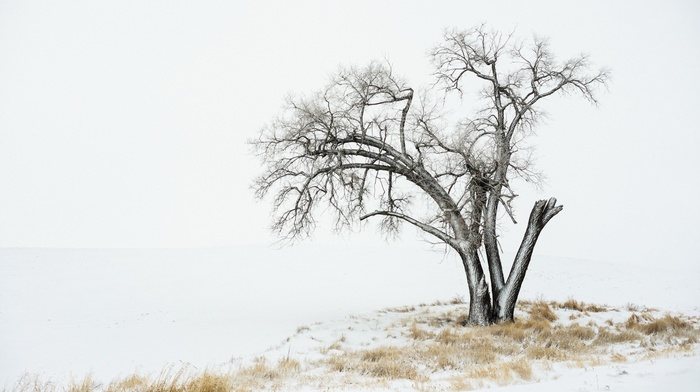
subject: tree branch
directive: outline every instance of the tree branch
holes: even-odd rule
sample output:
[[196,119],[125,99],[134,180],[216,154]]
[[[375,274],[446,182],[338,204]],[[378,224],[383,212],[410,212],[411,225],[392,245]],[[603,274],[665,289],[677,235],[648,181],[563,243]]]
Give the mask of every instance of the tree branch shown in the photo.
[[394,217],[405,221],[436,237],[447,244],[453,247],[457,247],[458,246],[454,238],[440,230],[432,226],[419,221],[406,215],[392,211],[374,211],[374,212],[366,214],[360,217],[361,221],[371,217],[380,215]]

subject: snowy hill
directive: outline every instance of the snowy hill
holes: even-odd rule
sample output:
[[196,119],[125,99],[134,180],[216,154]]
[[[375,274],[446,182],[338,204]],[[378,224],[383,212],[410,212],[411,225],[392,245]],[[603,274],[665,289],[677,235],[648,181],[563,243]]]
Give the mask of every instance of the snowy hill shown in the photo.
[[[353,315],[366,314],[385,308],[430,303],[467,295],[462,268],[452,257],[411,247],[392,246],[357,249],[342,244],[335,246],[300,246],[276,250],[259,247],[191,250],[102,250],[0,249],[0,385],[11,385],[26,372],[59,381],[92,373],[95,379],[105,381],[134,372],[158,372],[167,365],[186,363],[198,368],[245,361],[262,354],[306,326],[337,325]],[[699,316],[700,268],[678,272],[670,269],[536,256],[524,285],[521,299],[575,300],[621,307],[644,306]],[[616,390],[637,390],[640,385],[677,379],[679,390],[691,381],[697,382],[698,356],[693,356],[633,365],[636,373],[648,376],[622,377],[615,368],[563,369],[560,378],[548,381],[549,390],[566,390],[567,384],[590,391],[615,386]],[[505,390],[541,390],[539,385],[511,386]],[[589,385],[594,375],[599,385]]]

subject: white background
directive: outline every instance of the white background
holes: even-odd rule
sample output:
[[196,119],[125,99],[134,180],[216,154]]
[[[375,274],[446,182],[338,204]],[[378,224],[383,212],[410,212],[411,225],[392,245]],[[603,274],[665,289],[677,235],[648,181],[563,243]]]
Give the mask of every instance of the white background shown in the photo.
[[[700,7],[696,1],[605,1],[421,2],[399,1],[298,2],[168,1],[5,1],[0,2],[0,247],[195,247],[269,244],[275,239],[268,233],[270,201],[255,203],[249,186],[260,165],[245,143],[276,115],[286,92],[307,93],[321,87],[336,67],[386,58],[417,87],[430,81],[426,52],[440,40],[444,27],[468,28],[483,22],[506,31],[516,29],[522,38],[534,33],[551,38],[552,49],[562,57],[586,52],[596,64],[613,70],[609,91],[602,91],[599,109],[579,99],[553,99],[548,104],[549,120],[537,131],[538,166],[549,177],[542,191],[522,187],[518,215],[523,222],[536,198],[556,196],[566,209],[550,223],[538,246],[538,253],[581,258],[679,266],[697,263],[700,234],[698,202],[699,131],[696,119],[700,86]],[[517,244],[523,225],[505,231],[503,242],[508,251]],[[372,226],[364,234],[347,238],[358,245],[379,241]],[[409,242],[415,239],[413,229],[405,230]],[[323,230],[315,238],[319,243],[327,240]]]

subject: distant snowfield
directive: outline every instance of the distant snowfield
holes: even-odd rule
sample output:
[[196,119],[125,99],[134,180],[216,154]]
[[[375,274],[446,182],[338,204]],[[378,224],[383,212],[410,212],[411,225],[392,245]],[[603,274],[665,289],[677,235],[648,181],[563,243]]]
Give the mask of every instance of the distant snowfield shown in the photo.
[[[454,257],[399,244],[360,249],[348,244],[322,247],[309,244],[275,250],[263,247],[177,250],[100,250],[0,249],[0,387],[13,384],[26,372],[58,381],[81,377],[90,372],[102,382],[137,371],[158,372],[169,364],[188,363],[200,369],[256,356],[294,334],[299,326],[335,320],[388,307],[426,303],[467,295],[464,272]],[[637,266],[559,258],[535,257],[523,287],[522,299],[576,300],[611,305],[635,304],[700,315],[700,265],[691,270],[676,271],[661,264],[657,267]],[[559,379],[545,383],[550,390],[638,390],[644,385],[662,385],[677,390],[690,390],[688,383],[700,385],[700,360],[694,356],[685,358],[659,359],[657,363],[626,364],[626,373],[616,372],[614,367],[566,370]],[[545,390],[541,384],[507,387],[503,390]]]

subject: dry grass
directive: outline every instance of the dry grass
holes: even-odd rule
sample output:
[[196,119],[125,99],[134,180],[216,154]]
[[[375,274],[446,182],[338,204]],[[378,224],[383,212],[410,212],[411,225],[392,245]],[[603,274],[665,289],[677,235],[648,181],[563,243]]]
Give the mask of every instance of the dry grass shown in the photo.
[[424,340],[433,338],[435,335],[434,333],[428,330],[419,327],[416,322],[413,322],[410,328],[409,327],[408,335],[411,339],[416,340]]
[[185,391],[210,392],[227,392],[233,390],[233,381],[230,376],[217,374],[207,372],[202,375],[194,378],[189,381],[186,386]]
[[[527,361],[530,357],[524,354],[525,350],[524,346],[538,346],[545,347],[545,354],[531,353],[537,357],[552,357],[561,358],[561,350],[580,350],[580,341],[593,338],[594,331],[588,327],[573,325],[555,333],[552,332],[552,322],[558,318],[546,302],[538,302],[527,305],[530,317],[524,320],[481,328],[460,327],[459,316],[452,311],[440,314],[419,324],[416,320],[407,325],[404,335],[416,342],[414,346],[394,346],[346,353],[330,357],[327,362],[327,366],[335,371],[374,375],[385,373],[384,377],[393,378],[403,375],[412,380],[416,378],[415,368],[406,368],[404,360],[414,364],[416,367],[430,372],[455,370],[472,377],[488,374],[490,379],[509,380],[517,379],[526,380],[532,376],[532,370]],[[378,372],[376,364],[382,363],[382,368],[386,367],[386,360],[396,361],[397,357],[401,359],[397,368]],[[456,379],[455,383],[459,384],[463,382]]]
[[416,310],[416,307],[414,306],[402,306],[404,307],[400,307],[392,308],[388,309],[389,312],[401,313],[405,313],[412,312]]
[[68,389],[72,392],[92,392],[96,386],[91,374],[89,374],[82,379],[78,381],[74,380],[70,383]]
[[[648,340],[674,335],[685,338],[674,346],[681,350],[697,342],[697,331],[689,321],[673,316],[655,318],[649,313],[631,316],[629,320],[616,324],[610,319],[598,323],[583,314],[610,311],[605,307],[570,300],[563,303],[538,301],[522,303],[518,311],[528,315],[511,323],[505,323],[482,328],[461,327],[460,316],[467,312],[464,308],[435,314],[426,319],[423,312],[405,320],[403,336],[410,338],[413,343],[409,345],[383,346],[375,349],[348,351],[330,358],[325,363],[334,371],[367,375],[381,379],[404,378],[414,380],[441,372],[458,372],[457,376],[451,377],[451,384],[456,390],[484,386],[479,380],[489,380],[500,385],[533,378],[533,365],[548,369],[550,362],[566,362],[571,366],[588,366],[606,363],[628,361],[628,356],[618,352],[611,354],[607,351],[614,347],[650,347],[657,344]],[[568,323],[560,323],[555,309],[581,314]],[[422,369],[424,374],[417,373],[415,369]]]
[[525,341],[528,336],[528,334],[525,327],[524,329],[525,324],[519,321],[512,323],[506,323],[489,326],[485,331],[498,338],[508,339],[520,343]]
[[252,365],[242,368],[232,376],[236,380],[234,385],[242,389],[247,389],[251,387],[259,388],[269,382],[275,382],[289,377],[299,372],[301,368],[301,363],[297,360],[292,358],[286,357],[279,360],[276,365],[270,365],[264,356],[256,359]]
[[594,340],[594,344],[599,345],[611,345],[631,342],[640,341],[643,337],[637,332],[632,330],[624,329],[620,331],[615,331],[608,328],[600,328]]
[[[122,379],[115,380],[107,386],[106,391],[111,392],[130,392],[134,391],[145,392],[187,392],[191,391],[222,392],[232,390],[233,381],[230,375],[224,374],[218,374],[210,371],[206,371],[200,374],[190,371],[187,367],[182,367],[177,369],[171,368],[164,370],[156,377],[152,377],[135,374]],[[77,392],[74,389],[69,392]],[[92,388],[85,391],[92,391]]]
[[539,301],[532,304],[530,308],[530,314],[529,319],[536,321],[541,320],[545,321],[552,322],[557,320],[557,315],[555,314],[547,303],[543,301]]
[[587,304],[583,302],[577,301],[573,299],[569,299],[562,303],[558,303],[554,302],[553,305],[559,309],[563,309],[572,310],[580,312],[594,312],[592,313],[604,312],[608,310],[608,307],[592,304]]
[[[562,303],[538,301],[519,303],[517,321],[484,327],[463,327],[461,322],[468,309],[457,300],[430,305],[437,309],[430,312],[425,309],[429,306],[397,308],[379,313],[383,317],[395,317],[387,325],[377,329],[385,340],[378,342],[374,336],[363,349],[351,327],[341,330],[334,338],[319,342],[316,359],[301,360],[287,356],[276,360],[260,357],[230,373],[211,371],[198,372],[186,367],[166,369],[156,376],[135,374],[102,385],[89,376],[63,387],[28,376],[24,377],[13,387],[3,392],[94,392],[197,392],[287,390],[306,386],[315,389],[327,389],[336,385],[352,385],[361,388],[376,386],[403,389],[408,385],[420,390],[434,390],[432,383],[437,376],[445,387],[461,390],[496,386],[532,380],[536,369],[551,369],[554,362],[562,362],[571,366],[589,366],[610,363],[621,363],[695,349],[700,337],[697,325],[700,320],[678,315],[662,315],[652,309],[629,311],[617,310],[608,317],[588,314],[613,310],[605,307],[583,303],[572,299]],[[314,340],[314,327],[302,326],[296,332]]]
[[227,392],[235,390],[232,376],[228,374],[219,374],[207,371],[201,374],[197,374],[184,367],[179,369],[169,368],[164,370],[156,377],[145,376],[138,374],[133,374],[124,378],[114,380],[105,386],[95,382],[92,376],[88,375],[79,381],[73,380],[66,386],[61,388],[50,382],[42,382],[39,377],[26,375],[12,388],[4,391],[13,392],[90,392],[98,390],[109,392]]
[[418,373],[411,363],[405,360],[406,356],[404,350],[394,347],[384,346],[364,351],[359,354],[360,360],[357,366],[356,370],[363,374],[369,375],[375,377],[394,379],[401,379],[418,380]]
[[405,379],[417,381],[423,380],[413,365],[408,359],[405,350],[399,347],[381,346],[376,348],[338,355],[333,355],[327,358],[326,364],[332,371],[339,372],[353,372],[362,375],[379,378],[396,379]]
[[53,382],[40,379],[37,375],[24,374],[11,389],[3,389],[3,391],[12,392],[44,392],[42,391],[51,392],[59,390]]
[[467,372],[466,376],[470,378],[481,379],[485,379],[495,381],[500,385],[506,385],[512,383],[513,380],[518,379],[528,381],[532,379],[533,374],[532,367],[527,360],[521,358],[516,360],[503,363],[496,363],[483,366],[478,366],[473,368]]
[[636,327],[644,333],[648,335],[655,335],[667,332],[681,332],[691,330],[693,329],[691,324],[677,317],[667,315],[660,319],[653,319],[646,323],[636,324]]

